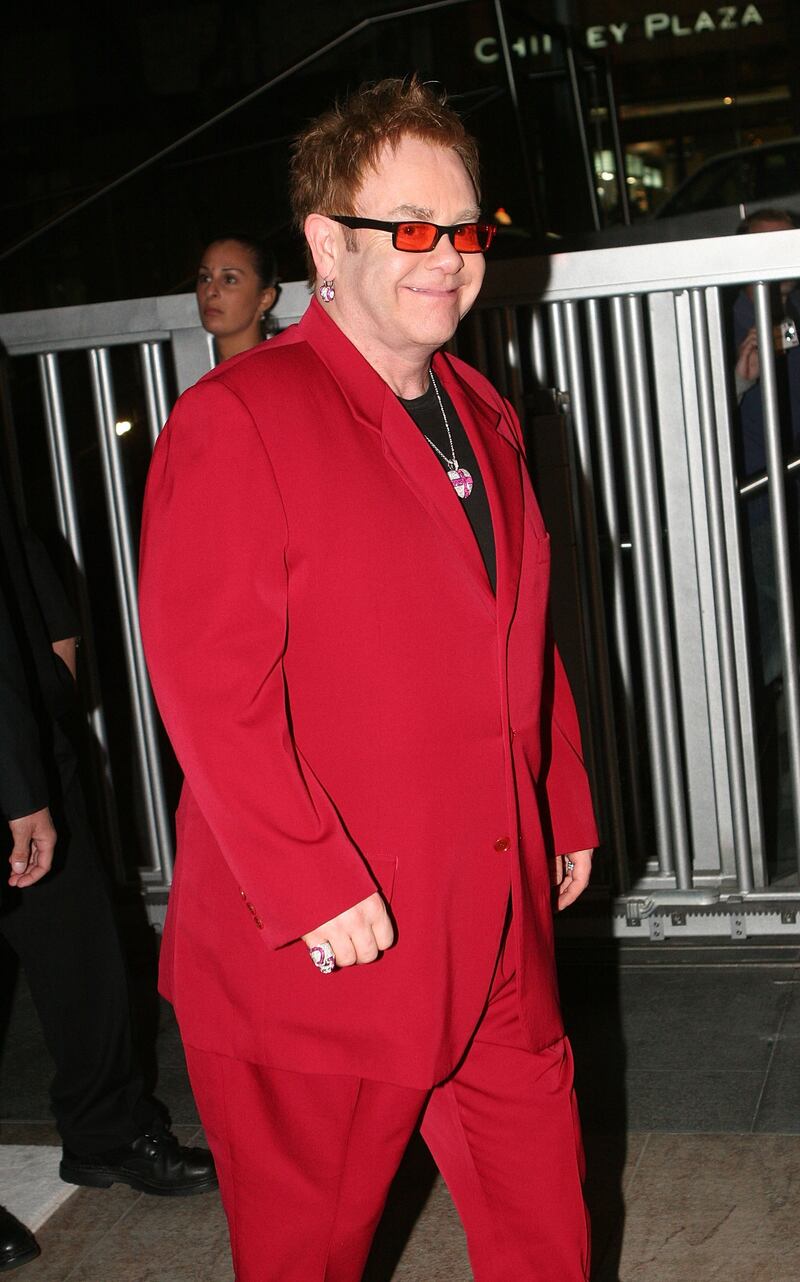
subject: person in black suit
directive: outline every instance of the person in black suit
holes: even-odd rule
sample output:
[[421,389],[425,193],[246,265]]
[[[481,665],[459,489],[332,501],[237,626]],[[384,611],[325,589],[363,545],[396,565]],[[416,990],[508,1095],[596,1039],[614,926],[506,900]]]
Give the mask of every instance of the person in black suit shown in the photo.
[[[0,884],[0,934],[22,962],[56,1071],[51,1088],[52,1107],[64,1146],[59,1173],[68,1182],[102,1188],[120,1181],[144,1192],[166,1195],[189,1195],[218,1187],[213,1160],[208,1150],[182,1147],[169,1130],[163,1106],[146,1096],[133,1051],[125,964],[104,874],[91,832],[79,779],[76,745],[82,719],[75,684],[76,622],[42,546],[17,528],[5,489],[0,481],[0,811],[8,826],[6,841],[10,872],[7,885]],[[14,1227],[0,1216],[0,1271],[9,1266],[3,1231]]]

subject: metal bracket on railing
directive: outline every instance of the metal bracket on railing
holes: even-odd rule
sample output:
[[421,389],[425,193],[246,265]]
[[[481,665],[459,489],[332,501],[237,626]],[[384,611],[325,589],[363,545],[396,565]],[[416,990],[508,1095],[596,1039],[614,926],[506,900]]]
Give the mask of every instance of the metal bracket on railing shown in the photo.
[[636,928],[640,926],[644,918],[651,917],[655,910],[656,905],[652,898],[633,898],[625,900],[625,909],[626,923],[628,927]]
[[641,912],[640,914],[641,901],[635,900],[629,900],[626,905],[626,910],[625,914],[627,927],[639,927],[641,923]]
[[663,914],[654,913],[649,920],[650,934],[650,939],[655,942],[662,942],[666,939],[665,920]]
[[559,413],[565,414],[569,413],[571,407],[570,394],[568,391],[556,388],[551,389],[553,399],[554,407]]

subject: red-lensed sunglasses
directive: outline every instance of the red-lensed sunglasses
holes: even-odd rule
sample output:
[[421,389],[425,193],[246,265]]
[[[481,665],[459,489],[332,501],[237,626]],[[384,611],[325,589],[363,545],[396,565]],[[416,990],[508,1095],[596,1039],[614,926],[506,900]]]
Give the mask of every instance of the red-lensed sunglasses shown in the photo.
[[485,252],[490,248],[497,229],[493,224],[478,222],[469,222],[455,225],[443,226],[424,221],[412,221],[390,222],[352,216],[328,215],[333,220],[353,229],[365,228],[391,232],[393,247],[404,252],[423,253],[433,250],[442,236],[448,236],[457,252],[467,254]]

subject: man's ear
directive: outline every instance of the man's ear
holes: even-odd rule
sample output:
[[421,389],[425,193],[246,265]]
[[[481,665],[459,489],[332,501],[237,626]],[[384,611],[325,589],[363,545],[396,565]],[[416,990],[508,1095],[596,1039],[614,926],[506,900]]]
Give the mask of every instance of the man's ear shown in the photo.
[[312,255],[318,278],[334,280],[339,257],[343,247],[340,226],[324,215],[313,213],[307,216],[304,225],[304,233]]

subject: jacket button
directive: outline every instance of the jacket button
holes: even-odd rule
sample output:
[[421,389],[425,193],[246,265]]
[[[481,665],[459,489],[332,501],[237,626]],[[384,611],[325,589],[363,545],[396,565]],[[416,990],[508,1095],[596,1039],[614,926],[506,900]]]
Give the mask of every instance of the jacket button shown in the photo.
[[510,849],[511,843],[509,837],[500,837],[495,841],[494,846],[495,851],[500,852],[506,852]]
[[254,916],[254,923],[258,929],[263,929],[263,923],[259,916]]

